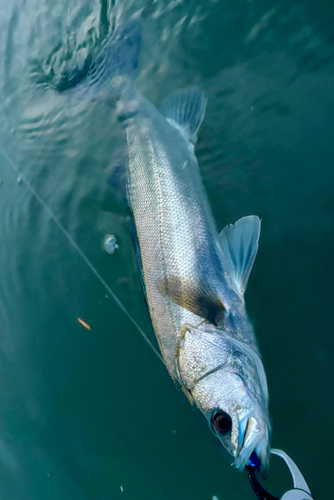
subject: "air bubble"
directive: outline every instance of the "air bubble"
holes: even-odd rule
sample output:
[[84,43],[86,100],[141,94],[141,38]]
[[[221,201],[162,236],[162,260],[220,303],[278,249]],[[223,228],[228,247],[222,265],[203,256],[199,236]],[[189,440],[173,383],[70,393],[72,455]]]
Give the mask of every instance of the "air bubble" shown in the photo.
[[114,235],[107,235],[104,240],[104,241],[103,245],[106,252],[111,255],[115,252],[115,250],[119,248],[116,238]]

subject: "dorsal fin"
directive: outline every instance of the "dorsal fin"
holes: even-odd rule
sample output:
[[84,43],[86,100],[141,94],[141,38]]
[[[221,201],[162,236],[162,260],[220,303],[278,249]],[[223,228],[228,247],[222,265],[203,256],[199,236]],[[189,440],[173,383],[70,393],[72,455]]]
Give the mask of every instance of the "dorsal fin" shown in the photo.
[[207,100],[202,92],[196,87],[192,87],[190,88],[176,91],[169,95],[162,103],[160,109],[170,124],[180,131],[187,141],[194,143],[196,142],[196,135],[204,117]]
[[219,242],[225,256],[231,277],[236,286],[237,290],[243,295],[246,289],[248,280],[257,252],[261,224],[260,219],[256,216],[249,216],[239,219],[235,224],[228,225],[223,229],[219,235]]

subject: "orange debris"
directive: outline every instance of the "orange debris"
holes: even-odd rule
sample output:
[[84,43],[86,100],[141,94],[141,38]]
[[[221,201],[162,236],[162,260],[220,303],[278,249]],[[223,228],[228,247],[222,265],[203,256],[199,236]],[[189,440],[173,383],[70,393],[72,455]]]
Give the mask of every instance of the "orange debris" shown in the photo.
[[90,332],[91,328],[89,325],[79,318],[77,318],[79,323],[83,326],[88,330],[89,330]]

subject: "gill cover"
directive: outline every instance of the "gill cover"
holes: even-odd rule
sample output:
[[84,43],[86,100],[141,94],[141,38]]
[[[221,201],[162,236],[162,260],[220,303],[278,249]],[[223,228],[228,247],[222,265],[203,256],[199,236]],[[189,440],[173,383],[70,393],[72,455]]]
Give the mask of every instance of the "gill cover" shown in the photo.
[[250,346],[224,332],[205,325],[208,330],[204,331],[189,325],[185,325],[182,331],[176,358],[178,378],[180,383],[191,395],[196,404],[210,423],[216,412],[222,412],[230,418],[232,423],[228,433],[215,432],[225,448],[234,459],[234,466],[240,470],[244,468],[253,452],[257,455],[261,464],[261,472],[265,473],[268,466],[269,454],[269,440],[270,426],[267,412],[268,394],[266,377],[260,357]]
[[[239,340],[215,329],[211,331],[204,331],[191,325],[185,325],[181,334],[176,356],[177,368],[180,383],[192,392],[196,385],[205,378],[219,371],[230,368],[240,377],[257,401],[267,404],[268,400],[268,390],[265,372],[260,357],[250,346]],[[212,406],[212,395],[210,395],[210,401],[203,400],[203,410]],[[220,398],[220,394],[214,397]]]

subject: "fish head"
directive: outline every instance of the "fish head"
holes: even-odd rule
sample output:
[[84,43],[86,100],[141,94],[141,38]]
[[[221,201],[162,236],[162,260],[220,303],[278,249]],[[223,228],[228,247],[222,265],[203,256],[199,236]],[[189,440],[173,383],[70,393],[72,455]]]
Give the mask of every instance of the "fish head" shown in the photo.
[[262,405],[250,394],[247,386],[241,378],[232,370],[226,368],[205,377],[194,386],[192,393],[195,402],[205,416],[213,433],[217,436],[228,453],[231,461],[235,467],[241,471],[249,464],[254,464],[265,477],[269,463],[269,430],[267,412],[263,410]]
[[181,379],[197,406],[205,416],[213,432],[221,442],[228,454],[231,462],[238,470],[242,471],[246,465],[254,465],[265,478],[269,467],[270,431],[270,425],[268,411],[268,395],[265,375],[260,358],[252,348],[221,334],[207,333],[197,331],[197,336],[193,330],[186,333],[180,346],[178,356],[178,368]]

